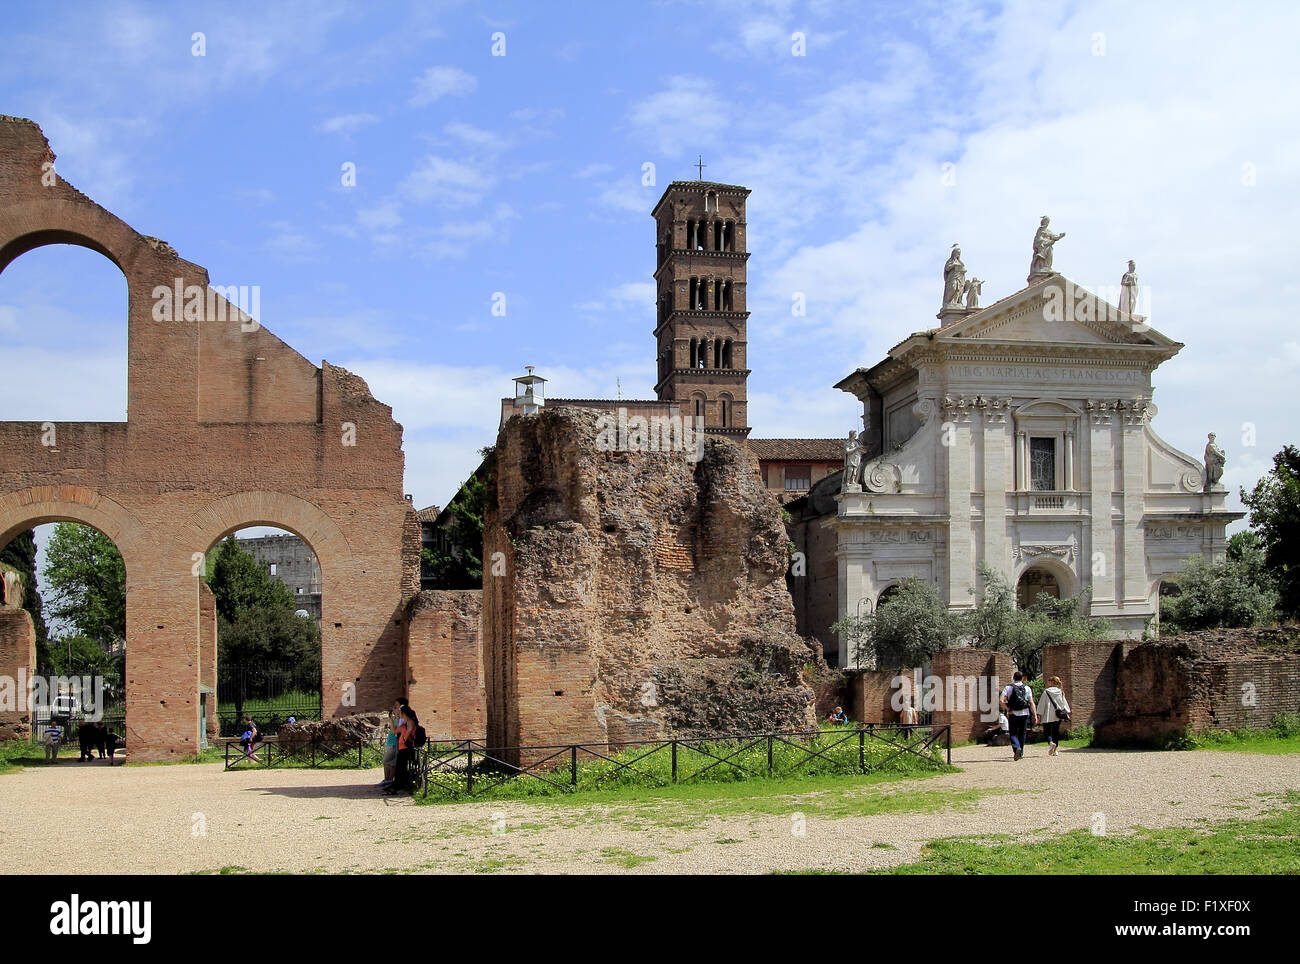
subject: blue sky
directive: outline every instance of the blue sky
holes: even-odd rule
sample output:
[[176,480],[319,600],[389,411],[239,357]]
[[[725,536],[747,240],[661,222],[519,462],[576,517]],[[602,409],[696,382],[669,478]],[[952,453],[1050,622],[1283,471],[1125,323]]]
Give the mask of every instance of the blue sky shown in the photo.
[[[499,399],[525,364],[537,365],[554,395],[653,397],[653,204],[670,180],[693,177],[701,153],[707,178],[748,185],[750,421],[756,436],[841,436],[858,423],[856,400],[830,386],[913,331],[933,326],[949,245],[958,241],[988,304],[1024,285],[1031,236],[1043,212],[1069,236],[1056,247],[1056,267],[1084,286],[1117,285],[1127,259],[1135,257],[1155,327],[1188,346],[1155,373],[1156,432],[1198,458],[1211,429],[1228,453],[1227,486],[1251,485],[1294,432],[1300,345],[1290,307],[1298,295],[1290,230],[1300,212],[1300,85],[1293,51],[1300,18],[1293,5],[1058,3],[1006,4],[722,3],[166,4],[8,4],[0,76],[0,112],[34,118],[52,142],[60,175],[143,233],[164,238],[219,283],[261,285],[262,323],[318,365],[323,358],[359,373],[406,428],[407,488],[418,505],[445,502],[495,436]],[[125,282],[111,264],[89,251],[55,246],[26,254],[0,275],[0,349],[8,359],[5,419],[121,419],[125,403]],[[807,317],[790,314],[795,292],[807,297]],[[506,317],[490,313],[495,291],[506,294]],[[356,164],[356,187],[340,183],[345,163]],[[505,34],[505,56],[491,54],[495,32]],[[206,55],[193,56],[194,32],[203,32]],[[641,184],[644,164],[655,164],[655,185]]]

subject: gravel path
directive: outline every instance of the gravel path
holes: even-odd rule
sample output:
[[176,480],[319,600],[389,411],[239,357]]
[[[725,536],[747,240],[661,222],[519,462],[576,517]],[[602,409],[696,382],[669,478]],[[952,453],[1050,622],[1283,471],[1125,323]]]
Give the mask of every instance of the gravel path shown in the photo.
[[[1212,752],[1124,752],[1066,749],[1055,759],[1036,745],[1024,761],[1012,764],[1006,748],[966,747],[952,753],[964,772],[923,780],[836,790],[767,802],[754,813],[737,813],[735,800],[713,814],[707,801],[643,801],[585,806],[493,802],[447,806],[414,806],[409,799],[384,798],[373,787],[379,771],[272,770],[223,773],[219,764],[113,768],[67,761],[0,775],[0,873],[181,873],[233,866],[255,871],[737,873],[814,868],[857,870],[916,860],[923,844],[936,837],[1053,833],[1092,826],[1104,818],[1106,833],[1255,815],[1276,804],[1274,794],[1300,789],[1300,767],[1295,756]],[[949,804],[932,811],[832,817],[817,812],[860,796],[873,798],[895,791],[934,791]],[[806,810],[804,835],[797,835],[798,815]],[[994,791],[969,800],[969,791]]]

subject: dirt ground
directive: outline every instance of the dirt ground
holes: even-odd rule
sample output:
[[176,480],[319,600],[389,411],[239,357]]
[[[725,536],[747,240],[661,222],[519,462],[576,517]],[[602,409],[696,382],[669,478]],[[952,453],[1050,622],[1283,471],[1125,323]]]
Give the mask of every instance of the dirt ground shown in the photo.
[[[1056,759],[1035,745],[1023,762],[1011,763],[1008,748],[955,748],[952,761],[964,771],[925,780],[863,786],[848,785],[801,796],[785,796],[771,784],[751,784],[761,802],[749,809],[739,800],[645,800],[587,805],[492,802],[418,807],[408,798],[384,797],[374,787],[380,771],[257,770],[225,773],[219,764],[118,767],[65,761],[0,776],[0,873],[181,873],[235,867],[254,872],[347,872],[744,873],[817,868],[855,870],[917,860],[923,844],[937,837],[1054,833],[1102,826],[1109,833],[1255,815],[1276,804],[1275,794],[1300,789],[1300,769],[1294,756],[1214,752],[1123,752],[1065,748]],[[854,816],[854,802],[894,792],[929,801],[918,809]]]

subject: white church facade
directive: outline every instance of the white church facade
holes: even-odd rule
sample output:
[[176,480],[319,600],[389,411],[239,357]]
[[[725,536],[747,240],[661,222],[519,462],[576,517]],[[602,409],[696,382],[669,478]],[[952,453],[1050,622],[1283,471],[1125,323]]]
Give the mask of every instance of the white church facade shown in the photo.
[[[1108,618],[1119,636],[1141,636],[1158,612],[1161,582],[1178,572],[1187,556],[1223,557],[1226,525],[1243,515],[1225,508],[1221,451],[1210,441],[1210,468],[1161,439],[1154,431],[1153,372],[1183,347],[1136,316],[1136,277],[1132,264],[1117,307],[1051,270],[1051,235],[1043,219],[1027,286],[988,307],[976,307],[980,282],[966,282],[958,248],[948,262],[939,328],[912,334],[871,368],[859,368],[835,386],[862,400],[864,432],[846,444],[846,463],[833,513],[814,520],[827,550],[834,532],[836,618],[867,614],[902,580],[915,577],[934,584],[951,609],[973,608],[980,590],[977,569],[982,562],[1005,575],[1023,605],[1045,592],[1062,597],[1088,594],[1091,614]],[[847,647],[839,644],[839,666],[849,665]]]

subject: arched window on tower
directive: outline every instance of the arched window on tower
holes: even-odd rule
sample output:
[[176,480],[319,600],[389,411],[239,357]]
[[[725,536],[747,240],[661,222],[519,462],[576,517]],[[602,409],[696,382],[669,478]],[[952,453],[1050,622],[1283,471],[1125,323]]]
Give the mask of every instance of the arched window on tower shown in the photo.
[[728,338],[723,344],[722,363],[720,367],[730,369],[734,367],[732,363],[732,339]]
[[729,280],[725,282],[723,293],[722,309],[729,311],[734,310],[733,291],[733,281]]
[[730,400],[724,397],[719,399],[720,415],[720,423],[721,427],[729,427],[730,423]]
[[713,225],[714,229],[714,244],[713,249],[716,251],[724,251],[724,223],[720,220],[715,220]]

